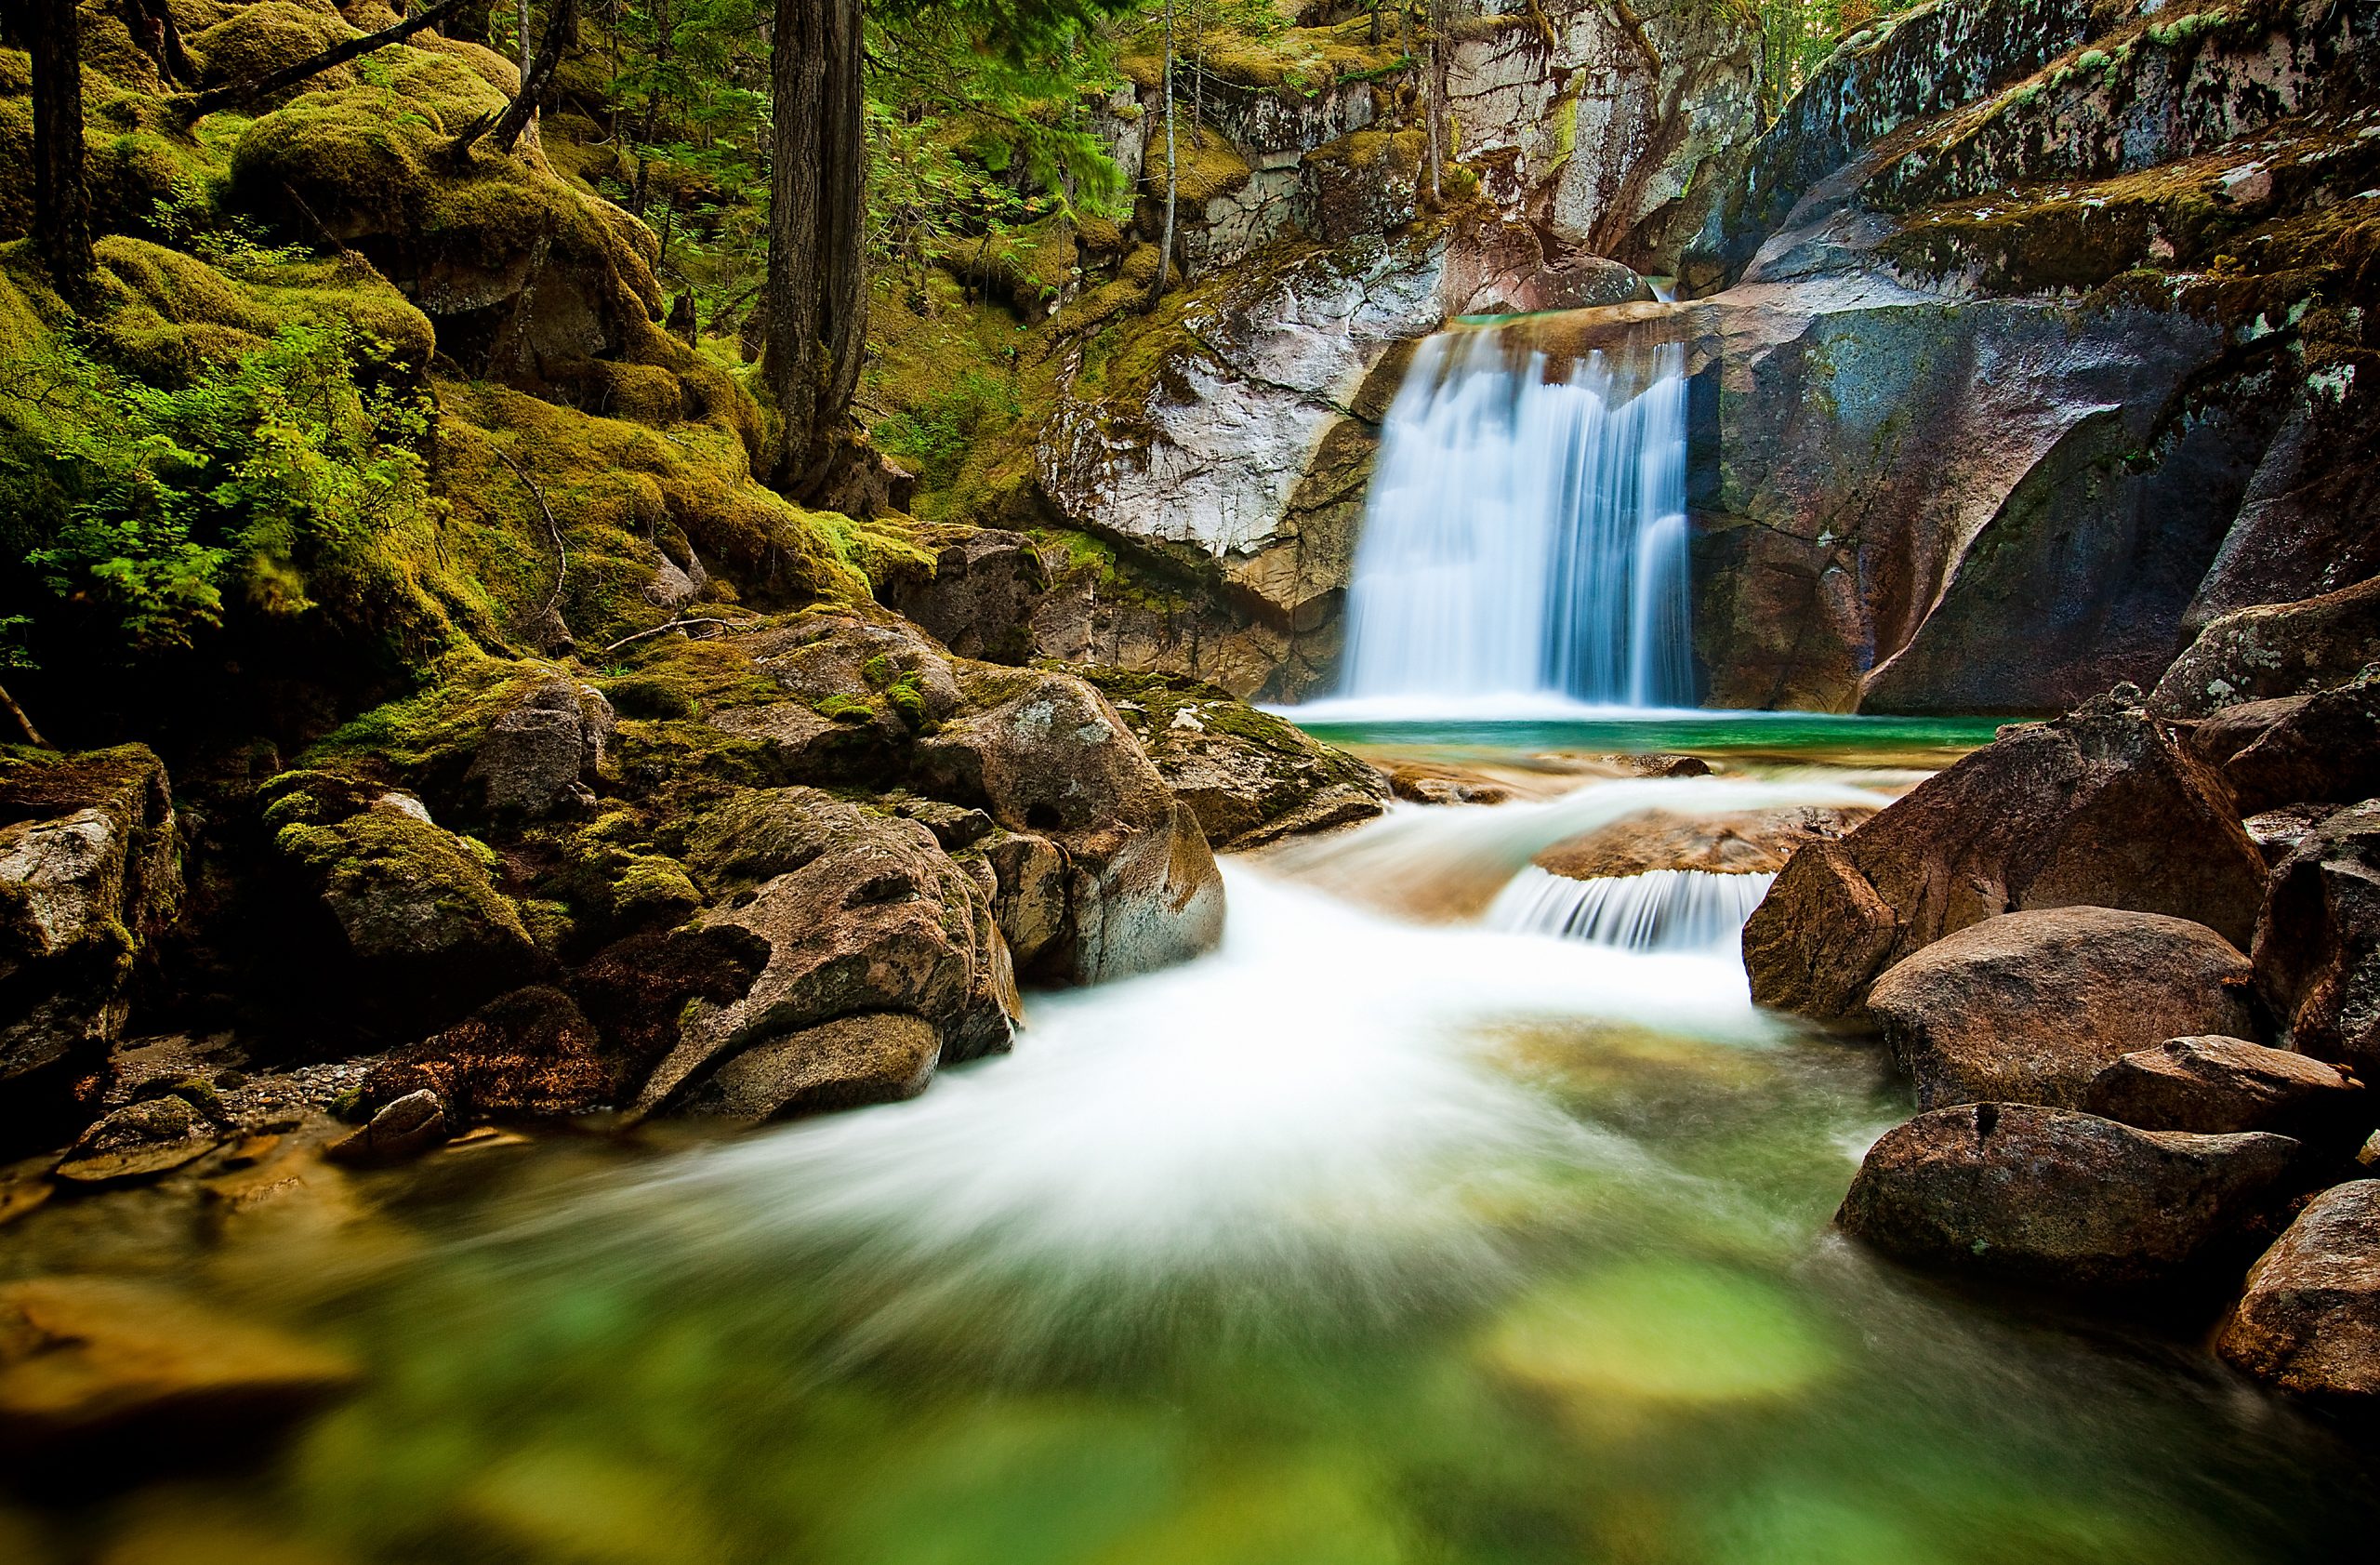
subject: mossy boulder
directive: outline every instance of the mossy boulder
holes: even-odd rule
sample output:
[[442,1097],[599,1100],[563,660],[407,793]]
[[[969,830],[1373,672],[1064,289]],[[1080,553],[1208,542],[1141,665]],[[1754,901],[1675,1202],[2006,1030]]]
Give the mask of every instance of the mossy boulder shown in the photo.
[[[200,69],[199,87],[209,88],[259,79],[358,35],[358,31],[333,10],[297,4],[292,0],[260,0],[238,7],[227,19],[189,37],[185,44]],[[280,94],[280,102],[299,92],[337,91],[356,82],[357,67],[351,63],[335,66]]]
[[516,905],[495,887],[490,850],[435,825],[416,802],[334,774],[298,771],[275,778],[259,792],[273,855],[298,899],[291,920],[300,942],[292,959],[316,954],[328,964],[324,972],[292,976],[349,997],[351,1022],[369,1030],[412,1031],[450,1019],[531,975],[538,955]]
[[93,1065],[120,1036],[129,1011],[135,970],[155,952],[183,894],[179,842],[164,765],[145,746],[131,745],[76,755],[11,748],[0,749],[0,1116],[15,1111],[18,1094],[59,1086],[60,1076]]

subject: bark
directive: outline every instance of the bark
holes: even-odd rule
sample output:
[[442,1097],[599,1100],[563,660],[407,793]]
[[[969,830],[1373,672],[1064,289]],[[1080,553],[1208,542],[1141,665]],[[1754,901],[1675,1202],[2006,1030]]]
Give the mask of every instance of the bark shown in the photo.
[[93,263],[89,197],[85,174],[79,17],[74,0],[27,0],[25,11],[32,62],[35,245],[58,290],[69,303],[79,306],[88,299]]
[[1442,161],[1440,120],[1443,103],[1442,56],[1440,46],[1441,16],[1440,0],[1428,0],[1424,107],[1427,123],[1427,146],[1429,193],[1433,204],[1442,201]]
[[768,465],[772,483],[796,497],[813,493],[825,480],[836,454],[856,387],[866,320],[864,272],[865,177],[863,48],[859,0],[776,0],[772,64],[772,192],[765,304],[768,325],[762,374],[776,405],[779,432]]
[[175,85],[194,84],[198,76],[197,67],[187,52],[178,27],[165,0],[128,0],[126,20],[135,33],[137,43],[156,60],[165,82]]
[[[553,77],[567,48],[576,42],[577,0],[557,0],[536,53],[523,75],[521,87],[509,105],[483,134],[499,153],[509,153],[536,113],[536,102]],[[466,155],[483,132],[475,126],[457,137],[451,153],[458,159]]]
[[[323,72],[385,46],[400,43],[461,11],[467,0],[439,0],[436,4],[383,30],[347,40],[313,57],[261,77],[229,84],[174,101],[173,105],[186,124],[220,109],[244,105],[295,85]],[[53,0],[38,0],[46,6]]]
[[51,748],[48,742],[41,734],[22,708],[4,687],[0,687],[0,710],[5,710],[23,734],[27,742],[34,747],[46,749]]
[[1176,128],[1174,66],[1176,53],[1173,0],[1165,0],[1166,51],[1163,73],[1167,163],[1164,219],[1158,261],[1146,306],[1153,311],[1166,290],[1175,240],[1178,185],[1178,150]]

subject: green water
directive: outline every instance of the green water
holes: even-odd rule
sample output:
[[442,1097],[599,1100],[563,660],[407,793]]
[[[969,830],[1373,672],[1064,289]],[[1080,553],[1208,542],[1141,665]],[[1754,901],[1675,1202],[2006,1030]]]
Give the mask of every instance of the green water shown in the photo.
[[1583,754],[1670,752],[1740,760],[1758,758],[1847,765],[1941,765],[1990,740],[2008,718],[1895,717],[1792,711],[1715,710],[1634,715],[1488,720],[1444,718],[1342,720],[1303,718],[1291,707],[1281,710],[1317,736],[1335,744],[1482,758],[1538,751]]
[[[2222,1370],[2189,1325],[2151,1329],[1951,1292],[1871,1261],[1827,1227],[1862,1147],[1909,1107],[1875,1050],[1797,1031],[1752,1012],[1729,956],[1640,957],[1528,937],[1398,925],[1237,865],[1225,949],[1171,974],[1063,997],[1037,996],[1016,1054],[950,1072],[919,1101],[730,1139],[552,1137],[365,1177],[354,1222],[217,1222],[191,1241],[161,1193],[155,1228],[114,1259],[171,1273],[233,1309],[349,1349],[368,1371],[360,1392],[264,1458],[71,1502],[0,1502],[0,1555],[143,1565],[209,1561],[810,1562],[813,1565],[2202,1565],[2361,1558],[2377,1517],[2364,1455]],[[24,1226],[27,1244],[60,1243],[61,1216],[46,1209]]]

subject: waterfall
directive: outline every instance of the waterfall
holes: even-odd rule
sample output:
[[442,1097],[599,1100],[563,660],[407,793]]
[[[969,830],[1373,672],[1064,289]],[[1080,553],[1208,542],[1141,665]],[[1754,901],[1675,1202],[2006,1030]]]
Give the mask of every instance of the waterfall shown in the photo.
[[1593,351],[1556,377],[1540,351],[1516,351],[1506,328],[1448,331],[1424,340],[1388,416],[1353,571],[1342,695],[1352,697],[1551,696],[1598,705],[1680,707],[1693,704],[1686,548],[1684,351],[1673,342],[1617,361]]
[[1731,946],[1775,878],[1773,874],[1661,869],[1626,876],[1571,879],[1531,866],[1520,871],[1493,902],[1485,920],[1490,927],[1509,932],[1553,935],[1638,951],[1708,951]]

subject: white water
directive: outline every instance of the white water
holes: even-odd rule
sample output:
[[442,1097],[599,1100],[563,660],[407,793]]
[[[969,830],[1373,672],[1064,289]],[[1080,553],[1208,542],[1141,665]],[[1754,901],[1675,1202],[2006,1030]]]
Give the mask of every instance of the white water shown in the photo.
[[1423,341],[1387,418],[1352,577],[1342,698],[1425,697],[1508,702],[1534,697],[1635,708],[1680,708],[1693,705],[1686,516],[1686,384],[1682,347],[1665,343],[1633,366],[1592,354],[1565,378],[1549,380],[1543,353],[1513,351],[1501,328],[1447,331]]
[[1518,933],[1550,935],[1637,951],[1696,950],[1732,954],[1743,926],[1775,878],[1773,874],[1659,869],[1633,875],[1580,879],[1553,874],[1533,865],[1523,869],[1500,893],[1484,919],[1488,927]]

